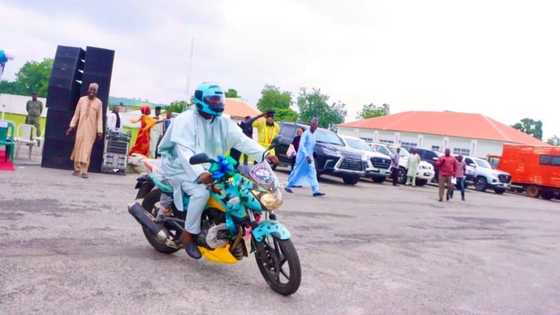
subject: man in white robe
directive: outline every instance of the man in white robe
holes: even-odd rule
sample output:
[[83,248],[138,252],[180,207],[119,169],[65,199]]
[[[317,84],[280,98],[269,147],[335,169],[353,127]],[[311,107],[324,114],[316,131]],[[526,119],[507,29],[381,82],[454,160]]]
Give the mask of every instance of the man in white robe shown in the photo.
[[[254,140],[244,135],[242,131],[231,119],[221,116],[224,106],[223,102],[224,94],[222,90],[217,84],[203,83],[196,90],[193,99],[196,108],[184,112],[174,119],[165,134],[158,148],[162,158],[161,174],[164,180],[170,183],[174,187],[173,198],[177,210],[184,211],[182,194],[186,193],[190,196],[185,223],[185,229],[180,238],[188,255],[196,259],[202,257],[193,239],[200,232],[201,216],[209,197],[209,192],[207,186],[212,180],[210,174],[204,165],[192,165],[189,160],[194,154],[205,153],[211,158],[215,159],[220,155],[225,155],[230,149],[234,148],[258,161],[263,161],[265,149]],[[275,156],[270,156],[269,160],[274,163],[279,162]],[[161,208],[167,208],[163,198]]]

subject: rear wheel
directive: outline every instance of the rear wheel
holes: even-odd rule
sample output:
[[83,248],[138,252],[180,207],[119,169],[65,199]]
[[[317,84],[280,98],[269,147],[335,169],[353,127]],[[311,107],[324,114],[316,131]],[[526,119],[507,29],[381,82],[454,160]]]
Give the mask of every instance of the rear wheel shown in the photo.
[[550,190],[546,190],[541,193],[541,197],[546,200],[550,200],[554,198],[554,192]]
[[360,178],[359,176],[350,175],[346,175],[342,177],[344,184],[351,185],[356,185],[358,182]]
[[286,296],[293,294],[298,290],[301,282],[301,268],[297,252],[291,240],[281,240],[272,236],[267,236],[257,248],[256,260],[259,270],[271,289],[280,294]]
[[421,187],[427,184],[427,180],[423,179],[416,179],[416,186],[420,186]]
[[476,180],[475,184],[476,190],[482,192],[486,191],[488,185],[487,182],[486,178],[482,177],[478,177]]
[[383,183],[385,181],[385,177],[373,177],[372,180],[373,182],[378,183]]
[[398,173],[398,180],[399,184],[404,185],[406,184],[407,180],[407,169],[400,167]]
[[527,188],[527,192],[528,196],[534,198],[538,198],[540,195],[540,190],[538,186],[532,185]]
[[[157,216],[158,208],[158,203],[160,199],[161,193],[158,189],[154,189],[145,196],[142,203],[142,207],[145,209],[155,217]],[[143,232],[150,245],[159,252],[167,254],[171,254],[179,250],[178,248],[170,247],[160,242],[156,239],[155,235],[150,232],[147,228],[143,227]],[[168,231],[172,233],[174,231]]]

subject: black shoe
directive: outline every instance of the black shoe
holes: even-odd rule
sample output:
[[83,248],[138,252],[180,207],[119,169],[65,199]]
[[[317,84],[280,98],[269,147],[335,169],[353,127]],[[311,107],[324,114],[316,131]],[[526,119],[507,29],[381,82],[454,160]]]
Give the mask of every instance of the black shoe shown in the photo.
[[285,187],[285,191],[289,193],[293,193],[293,190],[291,188],[287,187]]
[[326,195],[325,193],[319,192],[315,192],[317,193],[313,193],[313,197],[321,197]]
[[189,256],[194,259],[200,259],[202,256],[199,250],[197,245],[193,242],[190,243],[189,243],[185,246],[185,250],[188,255]]

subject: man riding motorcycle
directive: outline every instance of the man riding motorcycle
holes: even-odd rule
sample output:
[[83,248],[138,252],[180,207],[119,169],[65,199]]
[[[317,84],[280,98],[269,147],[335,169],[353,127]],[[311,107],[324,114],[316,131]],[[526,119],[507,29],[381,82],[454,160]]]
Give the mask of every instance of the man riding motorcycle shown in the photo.
[[[173,197],[162,194],[160,205],[163,213],[168,213],[172,200],[179,211],[185,211],[182,198],[183,192],[190,196],[185,223],[185,231],[180,236],[180,240],[189,256],[196,259],[201,258],[201,254],[194,240],[200,232],[202,214],[209,197],[208,185],[212,182],[212,175],[201,165],[191,165],[189,161],[192,156],[198,153],[205,153],[212,158],[226,154],[232,147],[258,161],[262,160],[265,149],[252,139],[244,135],[241,129],[231,120],[222,116],[224,109],[224,93],[219,85],[211,83],[202,83],[196,89],[192,100],[196,108],[184,112],[174,119],[162,140],[158,148],[162,158],[160,172],[163,179],[173,186]],[[279,163],[277,157],[271,155],[266,158],[273,164]]]

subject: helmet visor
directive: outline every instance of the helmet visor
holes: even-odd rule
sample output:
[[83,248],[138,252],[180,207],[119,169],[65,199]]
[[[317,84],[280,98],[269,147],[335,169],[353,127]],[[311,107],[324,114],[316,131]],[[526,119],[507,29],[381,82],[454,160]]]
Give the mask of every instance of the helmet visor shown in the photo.
[[211,109],[218,112],[222,112],[224,108],[223,98],[220,96],[210,96],[205,98],[205,102],[208,104]]

